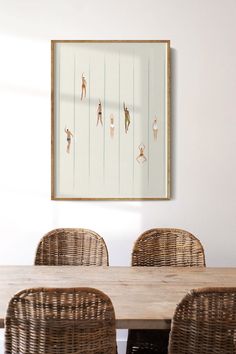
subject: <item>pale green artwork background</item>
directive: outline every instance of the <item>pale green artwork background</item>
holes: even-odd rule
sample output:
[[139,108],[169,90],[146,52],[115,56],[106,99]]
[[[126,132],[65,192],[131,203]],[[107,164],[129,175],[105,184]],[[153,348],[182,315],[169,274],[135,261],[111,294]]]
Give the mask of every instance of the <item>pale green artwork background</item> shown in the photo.
[[[116,43],[56,43],[55,50],[54,124],[55,178],[55,198],[62,198],[163,198],[167,198],[167,175],[168,163],[167,142],[167,43]],[[123,101],[129,109],[131,122],[127,134],[125,132],[125,117],[123,109]],[[82,72],[87,80],[87,94],[85,99],[81,100]],[[69,129],[74,135],[71,140],[70,153],[66,152],[67,143],[65,129]],[[139,144],[145,145],[144,154],[147,160],[138,164]],[[101,100],[103,125],[97,123],[97,109],[99,100]],[[153,127],[155,115],[157,118],[158,132],[156,141],[154,138]],[[110,135],[111,114],[114,118],[114,138]]]

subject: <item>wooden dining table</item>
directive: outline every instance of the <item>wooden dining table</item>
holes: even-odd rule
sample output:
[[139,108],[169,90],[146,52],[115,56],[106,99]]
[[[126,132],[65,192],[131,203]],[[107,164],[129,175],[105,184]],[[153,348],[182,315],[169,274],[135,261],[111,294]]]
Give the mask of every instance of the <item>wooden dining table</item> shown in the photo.
[[37,287],[91,287],[100,289],[110,297],[113,303],[115,311],[117,328],[150,329],[165,329],[170,328],[171,320],[173,316],[176,306],[187,292],[194,288],[227,286],[225,287],[236,287],[236,268],[181,268],[165,267],[161,268],[153,267],[92,267],[70,266],[0,266],[0,327],[4,327],[4,320],[9,300],[14,294],[23,289]]

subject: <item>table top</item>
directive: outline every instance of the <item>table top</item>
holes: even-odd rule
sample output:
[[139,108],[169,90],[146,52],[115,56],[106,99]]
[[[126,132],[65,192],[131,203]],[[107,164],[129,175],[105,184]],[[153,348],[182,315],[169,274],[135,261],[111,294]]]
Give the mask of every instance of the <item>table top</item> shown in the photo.
[[4,319],[8,303],[10,299],[14,294],[23,289],[35,287],[91,287],[100,289],[110,297],[113,303],[116,315],[116,322],[117,328],[138,328],[142,329],[149,328],[169,328],[176,306],[187,292],[194,288],[214,286],[213,287],[225,286],[228,287],[236,287],[236,268],[179,268],[167,267],[163,268],[153,267],[107,267],[55,266],[0,266],[0,327],[4,327]]

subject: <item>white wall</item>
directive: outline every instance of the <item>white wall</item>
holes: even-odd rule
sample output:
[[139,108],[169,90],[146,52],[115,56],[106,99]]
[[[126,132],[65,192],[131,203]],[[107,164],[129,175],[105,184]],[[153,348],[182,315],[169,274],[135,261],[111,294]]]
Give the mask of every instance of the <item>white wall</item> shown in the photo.
[[[120,1],[42,0],[0,0],[0,111],[1,127],[0,150],[0,230],[1,235],[0,264],[32,264],[36,245],[43,234],[56,227],[80,227],[91,228],[103,236],[109,247],[111,265],[130,265],[130,253],[135,238],[143,231],[149,228],[167,226],[187,229],[199,237],[205,247],[208,266],[236,266],[236,223],[235,219],[236,201],[236,138],[236,106],[235,102],[236,82],[236,50],[235,46],[236,20],[236,0],[177,0]],[[50,202],[50,39],[170,39],[172,48],[172,200],[151,202]]]

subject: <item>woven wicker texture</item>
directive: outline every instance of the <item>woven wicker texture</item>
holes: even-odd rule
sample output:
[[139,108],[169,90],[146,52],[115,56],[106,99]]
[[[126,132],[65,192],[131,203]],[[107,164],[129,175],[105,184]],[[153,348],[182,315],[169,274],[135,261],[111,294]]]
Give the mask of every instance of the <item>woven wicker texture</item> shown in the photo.
[[53,230],[45,235],[41,240],[39,244],[36,252],[35,265],[65,265],[98,266],[107,266],[109,262],[108,259],[108,253],[106,245],[102,237],[90,230],[70,228],[63,228]]
[[108,296],[96,289],[89,288],[53,289],[36,288],[24,290],[17,294],[11,299],[7,312],[5,338],[5,354],[116,354],[116,348],[115,314],[111,301]]
[[236,288],[209,288],[207,289],[192,290],[189,294],[188,293],[177,307],[172,323],[172,327],[170,337],[169,354],[236,354]]
[[203,248],[199,240],[194,236],[185,230],[166,228],[154,229],[144,232],[136,241],[133,249],[132,258],[132,266],[155,266],[159,267],[164,266],[177,266],[181,267],[196,266],[205,266],[205,257]]
[[[180,229],[164,228],[156,228],[144,232],[135,242],[132,254],[132,266],[150,266],[161,267],[168,266],[187,267],[198,266],[205,267],[205,257],[204,250],[199,240],[189,232]],[[169,330],[130,330],[128,335],[127,348],[127,354],[150,354],[154,353],[163,354],[167,354],[168,348]]]

